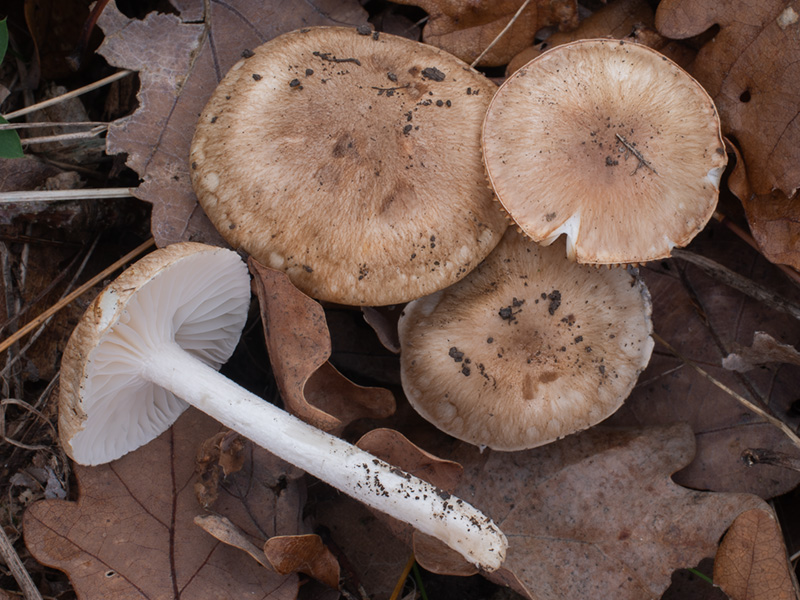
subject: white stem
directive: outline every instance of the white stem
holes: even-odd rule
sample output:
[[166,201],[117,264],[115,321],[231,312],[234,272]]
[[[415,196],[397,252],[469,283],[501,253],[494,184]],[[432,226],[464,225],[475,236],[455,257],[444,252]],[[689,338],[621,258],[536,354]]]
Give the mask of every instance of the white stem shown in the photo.
[[143,368],[143,377],[170,391],[231,429],[247,437],[260,446],[365,504],[413,526],[420,531],[436,538],[458,552],[471,563],[489,571],[499,568],[505,557],[507,542],[506,537],[489,518],[469,504],[426,482],[405,472],[338,438],[313,427],[247,391],[189,354],[173,341],[160,347],[147,361]]

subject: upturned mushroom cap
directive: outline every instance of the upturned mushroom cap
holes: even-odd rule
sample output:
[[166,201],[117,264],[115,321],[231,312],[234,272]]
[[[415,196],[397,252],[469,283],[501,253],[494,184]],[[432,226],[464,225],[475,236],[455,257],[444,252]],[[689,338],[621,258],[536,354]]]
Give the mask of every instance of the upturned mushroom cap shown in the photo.
[[480,130],[485,112],[496,86],[458,59],[433,47],[386,34],[361,34],[354,29],[321,27],[295,31],[271,40],[234,65],[215,91],[199,119],[191,150],[192,181],[199,201],[215,226],[232,246],[245,250],[265,265],[285,271],[297,287],[314,298],[352,305],[383,305],[407,301],[450,285],[479,263],[498,242],[507,225],[486,185],[480,150]]
[[402,385],[411,404],[421,415],[447,433],[472,444],[508,451],[536,447],[598,423],[619,408],[647,364],[653,347],[650,297],[642,281],[624,269],[600,270],[568,261],[561,244],[543,248],[510,228],[496,249],[472,274],[449,288],[408,304],[399,322]]
[[535,241],[547,244],[566,233],[568,254],[579,262],[597,264],[636,263],[667,257],[674,246],[685,246],[705,225],[714,211],[726,158],[717,111],[706,91],[677,65],[654,50],[641,45],[614,40],[582,40],[556,47],[537,57],[510,77],[496,94],[488,110],[483,129],[484,159],[488,175],[497,197],[512,219]]
[[175,340],[183,349],[210,366],[218,369],[233,353],[246,319],[250,296],[249,277],[245,263],[232,251],[194,243],[179,243],[155,251],[128,268],[93,301],[69,339],[62,359],[59,408],[59,435],[66,453],[80,464],[99,464],[113,460],[145,444],[165,431],[188,406],[173,393],[140,378],[141,365],[150,350],[159,347],[159,340]]

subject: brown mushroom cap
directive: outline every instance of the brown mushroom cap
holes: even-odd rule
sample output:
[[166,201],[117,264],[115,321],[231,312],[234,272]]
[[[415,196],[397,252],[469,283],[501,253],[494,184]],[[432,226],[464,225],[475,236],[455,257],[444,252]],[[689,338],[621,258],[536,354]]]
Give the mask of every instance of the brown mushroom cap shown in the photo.
[[456,285],[408,304],[399,322],[402,385],[410,402],[421,415],[445,432],[467,442],[500,450],[519,450],[539,446],[598,423],[616,411],[630,393],[640,372],[646,367],[653,347],[650,296],[640,279],[624,269],[599,270],[567,260],[562,243],[547,247],[539,246],[510,228],[498,246],[480,266]]
[[705,90],[677,65],[654,50],[637,44],[605,39],[585,40],[559,46],[537,57],[510,77],[496,94],[488,110],[483,129],[484,159],[490,181],[503,207],[530,238],[545,244],[566,233],[568,254],[582,263],[605,264],[640,262],[668,257],[673,246],[685,246],[705,225],[714,211],[726,158],[717,111]]
[[273,39],[236,64],[218,86],[200,117],[191,150],[192,181],[201,205],[226,240],[266,265],[284,270],[299,288],[315,298],[352,305],[396,304],[449,286],[477,265],[499,241],[507,225],[486,185],[480,149],[480,129],[486,109],[496,86],[455,57],[432,47],[388,34],[362,35],[352,28],[320,27],[295,31]]

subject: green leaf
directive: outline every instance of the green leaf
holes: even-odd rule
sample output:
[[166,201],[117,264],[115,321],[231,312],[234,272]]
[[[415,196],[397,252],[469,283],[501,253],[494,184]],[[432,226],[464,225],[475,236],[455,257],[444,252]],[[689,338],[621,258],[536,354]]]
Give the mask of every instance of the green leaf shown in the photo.
[[[19,136],[15,130],[4,130],[0,132],[0,158],[22,158],[24,155]],[[1,117],[0,118],[0,124],[8,124],[7,120]]]
[[9,35],[8,37],[7,19],[5,18],[0,21],[0,64],[3,60],[8,47],[8,43]]

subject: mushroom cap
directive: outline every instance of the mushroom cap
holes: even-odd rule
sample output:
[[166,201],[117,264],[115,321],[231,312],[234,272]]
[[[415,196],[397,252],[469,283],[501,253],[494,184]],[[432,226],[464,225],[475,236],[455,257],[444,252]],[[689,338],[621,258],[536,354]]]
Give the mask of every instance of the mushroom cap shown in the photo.
[[510,228],[498,246],[480,266],[456,285],[408,304],[399,322],[402,385],[411,404],[425,418],[450,435],[472,444],[509,451],[536,447],[598,423],[618,409],[632,389],[640,372],[646,367],[653,348],[650,297],[644,283],[627,269],[600,270],[567,260],[562,243],[541,247]]
[[489,179],[502,206],[525,233],[535,241],[547,244],[566,233],[568,255],[579,262],[595,264],[635,263],[668,257],[673,246],[684,246],[706,225],[716,207],[720,179],[727,161],[716,108],[706,91],[675,63],[648,47],[616,40],[600,39],[579,41],[555,47],[529,62],[503,84],[490,104],[483,127],[484,160]]
[[385,305],[407,301],[450,285],[478,264],[500,240],[507,224],[486,185],[480,149],[480,132],[484,114],[496,86],[460,60],[436,48],[387,34],[362,35],[350,28],[320,27],[289,32],[262,45],[232,67],[213,94],[198,121],[191,149],[192,182],[200,203],[218,230],[233,247],[243,249],[267,266],[285,271],[296,286],[314,298],[350,305]]
[[111,461],[145,444],[167,430],[188,405],[182,399],[140,377],[141,365],[153,349],[171,341],[177,342],[183,349],[214,368],[219,368],[233,353],[246,319],[250,296],[249,276],[245,264],[234,251],[187,242],[172,245],[152,252],[127,269],[92,302],[69,339],[61,363],[59,411],[59,435],[66,453],[80,464],[93,465]]

